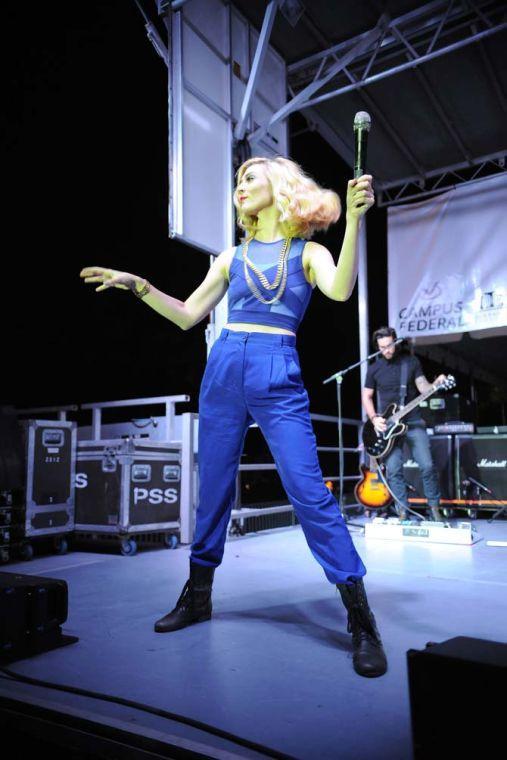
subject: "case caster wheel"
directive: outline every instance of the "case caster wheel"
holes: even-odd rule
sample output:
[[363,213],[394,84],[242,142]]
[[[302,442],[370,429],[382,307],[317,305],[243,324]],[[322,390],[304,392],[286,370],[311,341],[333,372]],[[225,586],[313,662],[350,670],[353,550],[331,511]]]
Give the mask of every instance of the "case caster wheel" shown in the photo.
[[122,556],[134,556],[137,552],[137,544],[135,540],[131,538],[132,539],[126,539],[122,540],[120,545],[121,551]]
[[32,545],[28,543],[21,545],[20,550],[20,555],[22,560],[27,561],[31,560],[34,555],[34,551]]
[[178,537],[174,534],[165,534],[164,537],[164,546],[169,549],[176,549],[179,543]]
[[478,510],[476,509],[469,509],[468,508],[467,513],[470,519],[477,519]]
[[67,553],[68,549],[68,543],[65,537],[55,539],[54,544],[54,548],[55,554],[59,555],[63,555]]
[[8,549],[4,548],[0,549],[0,563],[3,564],[7,563],[9,560],[9,553]]
[[446,518],[452,518],[454,514],[454,510],[449,508],[445,508],[441,510],[443,514]]

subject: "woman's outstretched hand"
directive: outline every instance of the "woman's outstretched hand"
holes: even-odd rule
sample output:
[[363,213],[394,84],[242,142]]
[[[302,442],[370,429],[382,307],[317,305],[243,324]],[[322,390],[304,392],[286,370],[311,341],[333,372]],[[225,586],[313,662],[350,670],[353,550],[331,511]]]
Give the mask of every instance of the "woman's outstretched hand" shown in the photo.
[[111,269],[96,266],[94,267],[86,267],[81,270],[80,277],[83,278],[85,283],[101,283],[100,286],[95,288],[96,292],[102,291],[112,287],[121,289],[130,290],[134,289],[137,282],[143,281],[136,275]]
[[365,214],[368,209],[373,205],[375,200],[372,185],[372,175],[362,175],[361,177],[348,181],[346,205],[347,205],[347,216],[358,219]]

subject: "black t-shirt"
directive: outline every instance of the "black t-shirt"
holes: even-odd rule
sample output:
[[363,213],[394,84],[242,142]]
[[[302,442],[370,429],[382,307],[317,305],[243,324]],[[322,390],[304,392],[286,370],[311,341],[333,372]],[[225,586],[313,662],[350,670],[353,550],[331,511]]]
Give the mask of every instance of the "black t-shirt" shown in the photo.
[[[415,384],[415,379],[424,375],[419,359],[409,354],[397,354],[390,360],[386,360],[383,356],[379,356],[368,368],[364,387],[377,391],[378,399],[376,409],[377,413],[382,413],[388,404],[394,402],[399,404],[400,400],[401,370],[401,361],[408,362],[407,385],[407,391],[405,401],[405,406],[420,393]],[[403,418],[402,422],[414,422],[421,421],[421,412],[418,406]]]

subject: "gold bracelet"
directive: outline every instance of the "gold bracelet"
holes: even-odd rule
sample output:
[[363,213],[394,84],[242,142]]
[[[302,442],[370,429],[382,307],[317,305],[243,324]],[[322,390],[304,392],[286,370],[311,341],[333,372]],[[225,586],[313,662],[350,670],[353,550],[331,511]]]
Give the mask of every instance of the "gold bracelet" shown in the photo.
[[151,290],[151,286],[149,282],[145,279],[144,284],[140,290],[137,290],[135,282],[134,284],[133,291],[136,296],[137,297],[141,299],[147,295],[150,291]]

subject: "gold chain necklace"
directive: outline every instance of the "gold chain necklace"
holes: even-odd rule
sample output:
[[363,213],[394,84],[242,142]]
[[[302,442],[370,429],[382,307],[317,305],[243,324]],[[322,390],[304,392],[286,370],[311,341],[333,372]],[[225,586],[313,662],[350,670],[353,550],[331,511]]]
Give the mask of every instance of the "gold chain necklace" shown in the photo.
[[[277,268],[277,272],[273,284],[269,282],[264,274],[248,257],[248,248],[249,244],[253,238],[250,238],[243,243],[242,249],[245,279],[253,295],[261,302],[268,305],[276,302],[280,300],[285,289],[288,273],[288,260],[292,238],[285,239],[279,257]],[[278,289],[276,295],[271,299],[265,299],[255,284],[250,275],[248,268],[250,268],[256,275],[265,289],[270,290]]]

